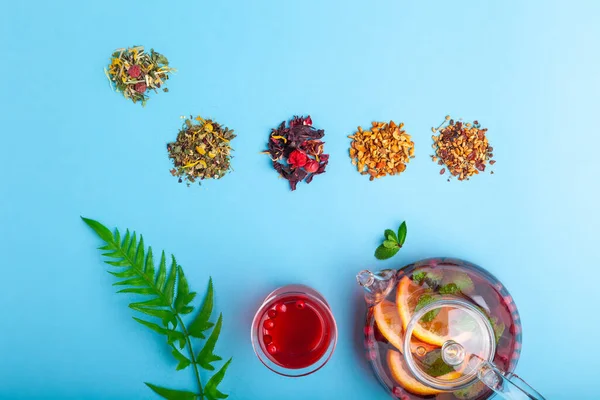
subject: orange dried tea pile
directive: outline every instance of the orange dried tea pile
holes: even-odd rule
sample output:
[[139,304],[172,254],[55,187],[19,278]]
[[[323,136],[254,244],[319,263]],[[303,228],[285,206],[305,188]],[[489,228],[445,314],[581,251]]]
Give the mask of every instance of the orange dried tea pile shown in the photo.
[[458,180],[467,180],[472,176],[485,171],[487,165],[494,165],[496,160],[492,160],[493,154],[493,148],[489,144],[486,136],[487,128],[482,128],[478,121],[471,123],[464,123],[461,121],[454,121],[450,116],[446,116],[445,121],[437,128],[432,128],[433,132],[439,134],[432,137],[435,153],[432,157],[433,161],[444,167],[440,171],[441,176],[447,171],[453,176],[458,177]]
[[[114,89],[118,92],[122,93],[124,97],[131,100],[135,103],[140,101],[143,107],[149,98],[148,93],[152,90],[156,91],[163,86],[169,78],[169,75],[176,70],[168,66],[169,62],[165,56],[151,49],[149,53],[145,51],[143,46],[138,46],[131,48],[126,48],[118,49],[112,54],[110,66],[104,71]],[[169,89],[163,88],[164,93]]]
[[382,122],[372,122],[370,130],[364,130],[359,126],[357,132],[349,136],[352,140],[350,151],[350,156],[353,165],[356,165],[359,172],[363,175],[370,175],[370,180],[388,175],[395,175],[403,172],[411,158],[414,158],[414,143],[411,139],[411,136],[403,130],[404,123],[397,125],[393,120],[388,123]]

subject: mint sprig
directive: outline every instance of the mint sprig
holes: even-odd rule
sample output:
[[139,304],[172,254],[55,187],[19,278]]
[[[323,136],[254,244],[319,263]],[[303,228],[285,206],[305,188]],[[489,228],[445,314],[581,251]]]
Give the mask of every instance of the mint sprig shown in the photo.
[[380,260],[388,259],[394,256],[400,249],[404,244],[406,238],[407,230],[406,223],[403,221],[398,230],[397,235],[392,229],[386,229],[384,232],[384,239],[379,247],[375,251],[375,257]]
[[[184,324],[182,316],[194,312],[194,307],[190,304],[196,296],[196,292],[191,292],[182,268],[176,261],[175,257],[171,255],[171,266],[167,269],[167,259],[163,250],[157,270],[153,260],[152,248],[144,246],[143,238],[140,234],[138,242],[136,233],[127,230],[122,239],[118,228],[113,232],[97,221],[81,217],[84,221],[106,244],[98,248],[104,251],[103,256],[107,257],[106,263],[117,268],[117,271],[107,271],[120,280],[112,285],[117,286],[126,286],[117,293],[130,293],[146,296],[145,301],[130,303],[130,308],[154,319],[150,320],[134,317],[134,320],[165,337],[177,364],[177,371],[192,366],[195,375],[197,386],[197,391],[188,391],[164,388],[150,383],[145,383],[151,390],[163,398],[170,400],[219,400],[229,397],[218,390],[217,386],[221,382],[230,363],[230,359],[209,379],[203,389],[198,367],[211,371],[216,370],[212,363],[223,360],[213,352],[222,327],[222,314],[216,324],[209,321],[213,307],[213,279],[209,279],[208,289],[201,308],[199,312],[189,325]],[[201,350],[196,353],[193,348],[194,338],[206,339],[206,330],[213,329]]]

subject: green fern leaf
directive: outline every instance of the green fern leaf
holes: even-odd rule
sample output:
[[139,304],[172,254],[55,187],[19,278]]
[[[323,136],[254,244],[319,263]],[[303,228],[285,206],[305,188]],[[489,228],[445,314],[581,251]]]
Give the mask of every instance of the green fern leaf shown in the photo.
[[121,241],[121,237],[118,228],[115,228],[115,230],[113,236],[113,242],[118,245],[120,245]]
[[[98,249],[104,250],[103,255],[109,259],[104,262],[120,269],[116,271],[107,271],[120,280],[113,285],[118,286],[129,286],[117,291],[121,293],[128,293],[151,296],[143,301],[130,303],[129,308],[159,320],[161,324],[134,317],[134,320],[157,333],[166,336],[167,342],[172,348],[172,354],[178,363],[176,369],[180,370],[192,365],[195,371],[199,394],[191,392],[164,388],[146,383],[154,392],[166,399],[183,400],[214,400],[227,398],[217,388],[232,360],[224,364],[218,372],[209,379],[204,391],[200,380],[199,367],[214,371],[213,363],[222,359],[213,353],[222,327],[222,316],[220,314],[216,325],[209,321],[213,310],[214,297],[212,279],[209,280],[208,288],[199,313],[186,330],[180,315],[190,313],[195,309],[191,304],[197,294],[190,291],[189,284],[181,266],[177,265],[176,259],[173,255],[171,265],[167,270],[165,252],[161,252],[161,260],[156,270],[151,247],[145,248],[143,237],[134,231],[126,230],[123,238],[117,228],[113,233],[97,221],[81,217],[84,221],[106,243]],[[215,326],[202,349],[195,358],[191,337],[205,338],[204,332]],[[186,353],[189,358],[177,349],[176,344],[182,351],[187,345]]]
[[197,361],[200,366],[205,369],[211,371],[215,368],[210,364],[213,362],[222,360],[222,358],[214,354],[214,349],[217,341],[220,334],[222,323],[222,314],[220,314],[219,318],[215,327],[211,333],[204,346],[197,356]]
[[124,260],[112,261],[106,261],[104,262],[108,264],[117,267],[124,267],[129,266],[129,262],[127,260],[123,259]]
[[148,295],[155,294],[154,290],[150,288],[137,288],[133,287],[135,288],[127,288],[117,291],[117,293],[132,293],[137,294]]
[[167,326],[167,324],[175,319],[174,315],[171,311],[159,309],[142,307],[130,303],[129,307],[139,312],[158,318],[162,321],[164,326]]
[[[188,306],[183,306],[179,312],[181,314],[187,314],[191,313],[194,309],[194,307]],[[195,295],[197,293],[193,293],[195,297]]]
[[178,276],[177,291],[175,300],[174,305],[175,310],[180,314],[188,304],[195,298],[196,294],[195,292],[190,293],[189,289],[189,285],[182,269],[181,266],[178,266]]
[[137,274],[137,272],[133,269],[126,269],[120,272],[106,271],[110,274],[118,278],[126,278],[134,276],[138,275]]
[[174,256],[172,256],[172,262],[168,277],[166,281],[165,285],[162,291],[166,300],[170,305],[173,301],[174,293],[174,289],[176,281],[177,269],[177,264],[176,260]]
[[164,250],[162,253],[158,271],[155,284],[157,288],[161,289],[163,286],[166,280],[166,258]]
[[122,286],[126,285],[135,286],[147,286],[147,281],[142,278],[136,277],[135,277],[122,281],[120,281],[113,283],[113,286]]
[[146,385],[157,394],[163,398],[169,400],[195,400],[197,396],[196,394],[188,391],[174,390],[161,387],[145,382]]
[[165,303],[161,297],[157,297],[143,302],[139,302],[131,303],[130,306],[143,307],[155,307],[157,306],[166,307],[169,305]]
[[124,237],[120,247],[122,249],[128,249],[129,245],[131,239],[129,230],[127,229]]
[[134,260],[135,256],[135,251],[137,246],[137,242],[136,233],[135,230],[132,234],[130,243],[129,244],[126,251],[126,255],[129,260]]
[[145,265],[144,269],[144,273],[146,277],[154,281],[154,264],[153,259],[152,248],[148,246],[148,251],[146,257]]
[[172,354],[179,363],[176,368],[176,370],[180,370],[184,369],[190,365],[191,361],[177,350],[177,349],[173,348],[172,353]]
[[134,264],[137,265],[144,265],[145,255],[145,249],[144,244],[143,237],[144,236],[140,235],[140,239],[137,247]]
[[113,243],[113,236],[109,229],[97,221],[90,219],[82,217],[83,221],[95,231],[99,237],[107,243]]
[[214,324],[208,321],[212,312],[213,306],[213,290],[212,277],[209,281],[208,291],[204,300],[202,308],[195,319],[193,320],[188,329],[189,334],[194,337],[205,339],[203,332],[211,328]]
[[133,318],[134,320],[145,326],[158,333],[162,335],[168,335],[169,330],[158,325],[154,323],[147,321],[134,317]]
[[209,400],[213,400],[224,399],[228,397],[228,395],[224,394],[218,390],[218,386],[223,379],[226,371],[232,360],[231,357],[217,373],[210,378],[206,385],[204,390],[204,394]]

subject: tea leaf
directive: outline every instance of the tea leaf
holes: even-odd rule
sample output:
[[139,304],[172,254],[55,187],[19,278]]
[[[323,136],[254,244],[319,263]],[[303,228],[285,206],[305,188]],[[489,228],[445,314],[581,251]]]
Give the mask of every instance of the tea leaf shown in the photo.
[[158,395],[165,399],[172,400],[195,400],[197,396],[196,394],[191,392],[171,389],[161,387],[145,382],[146,385]]
[[389,248],[385,247],[382,243],[376,250],[375,253],[375,257],[380,260],[383,260],[388,259],[392,257],[399,251],[399,247]]
[[398,239],[395,232],[394,231],[390,229],[386,229],[384,233],[384,237],[388,240],[391,241],[398,242]]
[[398,241],[401,247],[402,245],[403,247],[406,237],[407,233],[407,229],[406,222],[402,222],[398,230]]

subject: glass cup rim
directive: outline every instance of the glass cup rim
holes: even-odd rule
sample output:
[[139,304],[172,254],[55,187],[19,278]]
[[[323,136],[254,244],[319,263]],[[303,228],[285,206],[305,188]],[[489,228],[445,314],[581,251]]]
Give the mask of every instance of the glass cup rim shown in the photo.
[[[336,347],[337,341],[337,324],[329,305],[321,294],[317,291],[309,286],[298,284],[290,284],[278,288],[272,291],[264,300],[254,316],[251,328],[251,339],[254,352],[263,365],[272,371],[280,375],[288,377],[300,377],[309,375],[321,369],[331,358]],[[304,368],[293,369],[283,367],[270,360],[263,350],[259,340],[259,332],[260,326],[259,321],[264,314],[266,308],[278,300],[284,297],[288,297],[294,294],[300,294],[307,297],[312,301],[318,304],[327,315],[331,322],[331,336],[327,349],[321,357],[314,363]],[[289,288],[289,290],[284,289]]]

